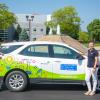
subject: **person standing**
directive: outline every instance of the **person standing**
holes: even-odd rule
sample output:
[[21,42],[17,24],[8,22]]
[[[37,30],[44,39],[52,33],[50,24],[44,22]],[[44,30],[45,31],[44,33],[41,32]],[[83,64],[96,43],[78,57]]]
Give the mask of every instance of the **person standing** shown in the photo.
[[[94,42],[89,42],[89,43],[88,47],[89,45],[88,53],[88,58],[86,72],[85,80],[87,85],[88,90],[85,94],[84,92],[85,95],[90,95],[91,96],[95,95],[96,91],[97,82],[97,78],[98,66],[97,67],[98,59],[98,52],[94,47]],[[90,81],[91,77],[92,75],[93,87],[90,86],[92,86]]]

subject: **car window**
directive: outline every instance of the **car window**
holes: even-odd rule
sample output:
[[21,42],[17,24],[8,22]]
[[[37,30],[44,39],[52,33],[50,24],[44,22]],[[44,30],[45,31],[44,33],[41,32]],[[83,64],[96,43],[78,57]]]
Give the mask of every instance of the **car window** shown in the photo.
[[76,59],[76,58],[78,54],[78,53],[71,49],[67,47],[56,45],[53,46],[54,56],[56,58],[63,58],[72,59]]
[[0,52],[4,53],[2,54],[7,54],[12,52],[22,46],[24,45],[6,45],[4,46],[0,46]]
[[22,55],[31,56],[44,57],[48,57],[49,55],[48,50],[48,46],[46,45],[31,45],[27,47],[19,53]]

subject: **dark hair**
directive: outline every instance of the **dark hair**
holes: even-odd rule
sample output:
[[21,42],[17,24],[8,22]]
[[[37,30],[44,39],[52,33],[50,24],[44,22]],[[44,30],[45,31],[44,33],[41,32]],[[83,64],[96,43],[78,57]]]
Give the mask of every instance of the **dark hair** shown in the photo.
[[89,41],[89,43],[93,43],[94,45],[94,41]]

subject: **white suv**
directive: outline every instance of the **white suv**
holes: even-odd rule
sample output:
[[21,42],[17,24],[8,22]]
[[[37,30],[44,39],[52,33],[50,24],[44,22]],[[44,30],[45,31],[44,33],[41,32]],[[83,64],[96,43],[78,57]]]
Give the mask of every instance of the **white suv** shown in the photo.
[[[2,81],[6,83],[7,88],[13,91],[21,91],[25,89],[27,87],[28,83],[35,83],[39,84],[40,83],[58,83],[71,84],[75,83],[76,84],[83,84],[85,81],[85,69],[87,65],[87,56],[79,51],[73,48],[66,44],[57,42],[56,42],[37,41],[33,42],[24,42],[22,45],[21,43],[17,44],[17,45],[21,45],[16,49],[11,52],[4,54],[4,55],[0,61],[0,78],[4,80]],[[98,84],[97,88],[100,89],[100,81],[98,78]],[[18,47],[16,46],[15,46],[15,48]],[[12,48],[13,50],[14,48],[14,47]]]

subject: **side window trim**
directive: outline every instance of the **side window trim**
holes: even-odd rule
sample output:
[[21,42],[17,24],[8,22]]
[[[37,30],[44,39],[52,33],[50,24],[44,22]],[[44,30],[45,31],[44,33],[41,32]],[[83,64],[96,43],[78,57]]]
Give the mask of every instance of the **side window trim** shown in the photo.
[[48,44],[49,50],[49,57],[53,58],[54,56],[53,45],[51,43],[49,46]]

